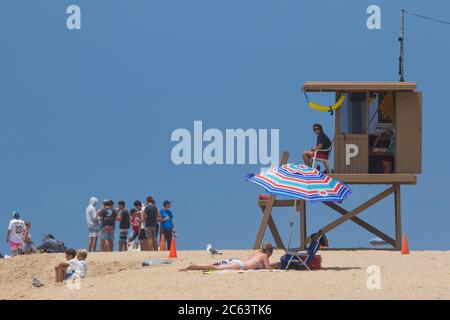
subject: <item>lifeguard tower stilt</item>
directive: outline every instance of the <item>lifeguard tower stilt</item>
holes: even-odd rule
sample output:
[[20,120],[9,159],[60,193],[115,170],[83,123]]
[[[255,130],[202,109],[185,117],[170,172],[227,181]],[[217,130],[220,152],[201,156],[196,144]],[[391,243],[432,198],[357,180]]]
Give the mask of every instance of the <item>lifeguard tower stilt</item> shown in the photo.
[[[422,94],[415,91],[416,83],[403,82],[306,82],[302,88],[303,92],[336,92],[336,101],[342,94],[346,95],[346,102],[336,112],[336,121],[334,141],[334,173],[329,176],[349,185],[388,185],[388,188],[349,211],[335,203],[327,202],[323,203],[341,216],[320,229],[326,233],[338,227],[347,221],[351,221],[380,238],[397,250],[401,249],[402,228],[401,219],[401,185],[415,185],[417,181],[416,174],[421,172],[422,128]],[[278,200],[272,195],[266,200],[259,200],[258,205],[264,214],[253,246],[256,250],[261,244],[268,225],[278,248],[286,249],[272,217],[273,207],[295,207],[300,216],[300,249],[304,249],[310,241],[306,228],[307,214],[307,203],[302,200]],[[393,194],[395,235],[392,237],[357,216],[387,197]],[[289,162],[289,152],[283,152],[280,164]]]

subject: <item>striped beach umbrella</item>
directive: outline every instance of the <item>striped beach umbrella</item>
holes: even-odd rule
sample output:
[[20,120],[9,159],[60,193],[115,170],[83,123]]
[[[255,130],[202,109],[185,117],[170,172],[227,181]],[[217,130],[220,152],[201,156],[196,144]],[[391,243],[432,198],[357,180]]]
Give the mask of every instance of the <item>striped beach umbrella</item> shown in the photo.
[[279,167],[275,167],[263,172],[256,174],[250,174],[246,176],[246,179],[255,183],[265,188],[268,193],[276,195],[286,196],[290,198],[300,199],[312,202],[320,201],[325,202],[341,202],[346,199],[351,192],[348,186],[315,169],[306,165],[286,164]]

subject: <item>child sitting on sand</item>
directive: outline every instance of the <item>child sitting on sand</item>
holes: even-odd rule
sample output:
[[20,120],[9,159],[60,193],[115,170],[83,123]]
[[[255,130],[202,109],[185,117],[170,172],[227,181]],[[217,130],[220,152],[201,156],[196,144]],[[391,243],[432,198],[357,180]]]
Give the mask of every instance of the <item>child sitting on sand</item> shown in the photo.
[[86,262],[87,254],[87,250],[85,249],[78,249],[77,252],[77,259],[81,267],[77,270],[75,270],[76,273],[82,278],[84,278],[86,276],[87,270],[87,260]]
[[62,282],[66,280],[70,280],[72,277],[77,276],[82,278],[86,275],[87,269],[87,265],[86,261],[87,255],[87,251],[84,249],[79,249],[77,252],[73,249],[67,249],[65,253],[66,257],[66,261],[60,263],[55,266],[55,282]]
[[209,265],[208,264],[200,265],[195,265],[193,264],[185,268],[180,269],[180,271],[197,270],[245,270],[268,269],[272,269],[270,264],[269,259],[273,252],[273,247],[271,243],[265,242],[259,251],[255,252],[247,258],[242,260],[237,259],[233,259],[223,260],[221,262]]

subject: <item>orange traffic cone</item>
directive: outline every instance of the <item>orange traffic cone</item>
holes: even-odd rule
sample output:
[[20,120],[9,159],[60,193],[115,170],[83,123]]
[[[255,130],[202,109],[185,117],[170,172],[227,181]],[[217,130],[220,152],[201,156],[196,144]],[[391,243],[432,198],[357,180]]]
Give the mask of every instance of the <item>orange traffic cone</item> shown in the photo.
[[408,245],[406,234],[404,234],[402,238],[402,243],[401,254],[409,254],[409,250]]
[[166,251],[165,240],[164,234],[161,234],[160,241],[160,246],[159,250],[162,251]]
[[170,246],[169,258],[177,258],[177,254],[175,240],[176,239],[172,238]]

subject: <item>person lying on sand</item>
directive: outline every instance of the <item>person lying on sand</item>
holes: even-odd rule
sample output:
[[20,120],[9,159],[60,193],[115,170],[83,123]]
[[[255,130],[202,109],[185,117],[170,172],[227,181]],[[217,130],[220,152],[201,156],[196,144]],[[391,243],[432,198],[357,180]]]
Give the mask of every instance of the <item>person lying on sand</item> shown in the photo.
[[259,251],[255,252],[247,258],[242,260],[236,259],[223,260],[221,262],[209,265],[208,264],[196,265],[193,264],[185,268],[180,269],[179,271],[198,270],[245,270],[268,269],[272,269],[269,260],[270,257],[273,253],[273,247],[271,243],[265,242]]
[[37,250],[42,253],[62,253],[66,251],[66,249],[63,242],[55,240],[54,236],[51,234],[45,234],[42,240],[43,241],[41,245],[37,247]]

